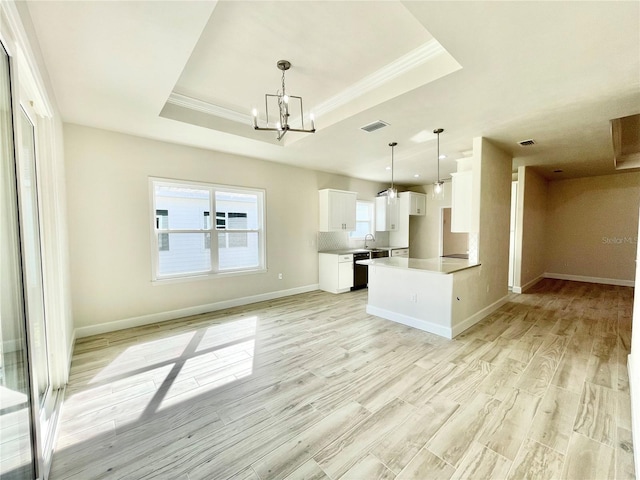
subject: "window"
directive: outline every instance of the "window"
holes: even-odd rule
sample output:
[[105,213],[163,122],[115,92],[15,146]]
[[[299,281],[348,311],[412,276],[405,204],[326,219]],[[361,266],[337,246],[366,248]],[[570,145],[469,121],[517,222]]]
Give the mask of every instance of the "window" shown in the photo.
[[[164,230],[168,229],[168,210],[162,210],[156,209],[156,228]],[[167,233],[160,233],[158,237],[158,246],[160,251],[169,251],[169,238]]]
[[[235,230],[239,229],[242,230],[247,230],[247,213],[239,212],[216,212],[216,230],[226,230],[228,225],[230,229]],[[231,248],[242,247],[244,248],[248,246],[248,237],[246,232],[231,232],[229,233],[219,233],[219,248]],[[204,212],[205,222],[205,229],[209,229],[209,212]],[[210,236],[205,236],[205,248],[210,248]]]
[[[241,212],[216,212],[217,223],[216,228],[218,230],[246,230],[247,226],[247,213]],[[247,247],[248,243],[248,238],[245,232],[231,232],[227,233],[219,233],[219,248],[230,248]]]
[[[239,187],[150,179],[153,201],[152,210],[155,214],[153,234],[153,279],[160,280],[181,277],[208,275],[238,272],[252,272],[265,270],[264,191]],[[215,212],[215,226],[211,220],[211,212]]]
[[358,200],[356,204],[356,230],[349,233],[350,238],[364,239],[367,234],[374,234],[374,203],[369,201],[362,201]]

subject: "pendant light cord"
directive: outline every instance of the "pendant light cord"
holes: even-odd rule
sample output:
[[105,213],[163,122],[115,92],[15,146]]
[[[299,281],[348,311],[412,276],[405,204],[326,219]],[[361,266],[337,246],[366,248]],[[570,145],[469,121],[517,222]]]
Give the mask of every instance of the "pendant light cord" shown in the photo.
[[440,152],[439,147],[439,137],[440,133],[438,133],[437,136],[437,179],[438,183],[440,182],[439,171]]
[[441,183],[440,178],[439,172],[440,152],[439,138],[441,133],[444,131],[442,128],[438,128],[433,130],[433,133],[437,135],[437,182],[435,183],[439,184]]
[[394,148],[397,144],[397,142],[392,142],[388,144],[390,146],[392,150],[391,159],[392,163],[391,168],[391,186],[390,190],[393,191],[394,189]]

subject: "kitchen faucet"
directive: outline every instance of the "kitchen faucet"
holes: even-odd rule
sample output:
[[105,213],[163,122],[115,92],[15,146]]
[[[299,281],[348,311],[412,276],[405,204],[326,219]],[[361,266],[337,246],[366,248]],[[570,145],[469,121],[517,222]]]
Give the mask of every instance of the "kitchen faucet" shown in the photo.
[[366,234],[365,238],[364,239],[364,247],[365,249],[368,248],[367,244],[367,240],[370,239],[375,242],[375,237],[371,234]]

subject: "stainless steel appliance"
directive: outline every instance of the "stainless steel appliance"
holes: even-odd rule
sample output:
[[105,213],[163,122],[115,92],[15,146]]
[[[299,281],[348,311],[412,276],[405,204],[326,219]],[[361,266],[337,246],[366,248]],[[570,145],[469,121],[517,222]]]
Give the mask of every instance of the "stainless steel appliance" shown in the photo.
[[354,278],[352,290],[362,289],[367,287],[368,279],[368,266],[356,264],[358,260],[364,260],[388,257],[390,252],[387,250],[379,250],[375,249],[367,252],[357,252],[353,254],[354,265],[353,266]]

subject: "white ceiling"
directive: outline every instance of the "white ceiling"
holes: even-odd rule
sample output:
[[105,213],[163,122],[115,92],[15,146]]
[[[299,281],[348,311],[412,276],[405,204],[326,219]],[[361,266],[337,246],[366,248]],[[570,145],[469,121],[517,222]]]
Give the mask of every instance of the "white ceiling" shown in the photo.
[[[389,181],[390,141],[397,141],[395,179],[402,184],[425,184],[436,179],[436,144],[432,129],[442,127],[441,152],[449,156],[441,162],[441,177],[455,170],[455,159],[471,148],[473,136],[486,136],[514,155],[514,167],[533,164],[550,179],[614,173],[614,162],[609,120],[640,113],[640,2],[613,1],[527,2],[424,2],[228,1],[212,2],[188,1],[160,2],[28,1],[28,6],[63,121],[380,181]],[[250,125],[250,110],[255,107],[264,112],[264,93],[277,93],[282,77],[275,63],[284,58],[294,65],[286,74],[287,94],[303,96],[305,110],[316,113],[316,134],[289,133],[278,143],[273,132],[254,131]],[[391,125],[369,134],[359,127],[380,119]],[[522,148],[516,142],[533,137],[537,145]]]

